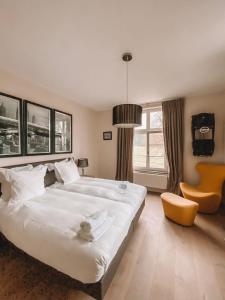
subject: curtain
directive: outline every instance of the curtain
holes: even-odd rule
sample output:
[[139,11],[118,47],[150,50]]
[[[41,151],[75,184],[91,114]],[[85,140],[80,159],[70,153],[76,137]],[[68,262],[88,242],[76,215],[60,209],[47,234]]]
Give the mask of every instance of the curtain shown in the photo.
[[183,178],[183,159],[184,137],[184,99],[177,99],[175,100],[162,102],[163,120],[164,142],[165,146],[165,150],[168,162],[169,170],[168,181],[168,185],[167,187],[168,191],[178,194],[180,194],[180,189],[179,184]]
[[133,149],[133,128],[118,128],[117,143],[117,165],[116,176],[116,180],[127,180],[131,182],[133,182],[133,163],[132,159]]

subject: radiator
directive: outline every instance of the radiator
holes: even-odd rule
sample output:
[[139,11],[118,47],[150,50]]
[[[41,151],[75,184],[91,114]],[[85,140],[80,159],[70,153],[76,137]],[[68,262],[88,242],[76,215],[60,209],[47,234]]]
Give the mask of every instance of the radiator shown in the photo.
[[154,173],[134,172],[133,177],[134,183],[136,183],[145,186],[150,190],[166,190],[167,186],[167,174]]

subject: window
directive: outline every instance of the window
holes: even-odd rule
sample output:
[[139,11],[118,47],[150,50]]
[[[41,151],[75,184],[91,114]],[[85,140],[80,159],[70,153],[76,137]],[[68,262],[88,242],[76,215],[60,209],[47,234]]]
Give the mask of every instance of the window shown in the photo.
[[133,159],[134,169],[139,170],[166,170],[165,153],[164,146],[162,117],[162,111],[161,107],[145,109],[142,114],[142,126],[135,128],[134,134],[134,138]]

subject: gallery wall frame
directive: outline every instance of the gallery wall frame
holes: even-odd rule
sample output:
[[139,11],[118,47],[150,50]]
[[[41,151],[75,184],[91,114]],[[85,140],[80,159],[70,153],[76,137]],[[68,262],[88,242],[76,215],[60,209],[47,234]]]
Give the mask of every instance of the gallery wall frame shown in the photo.
[[24,99],[8,94],[0,92],[0,158],[20,156],[48,155],[53,154],[65,154],[72,153],[73,149],[73,118],[72,114],[46,106],[40,104],[29,100]]
[[48,155],[53,153],[52,148],[52,126],[53,128],[52,119],[52,109],[49,107],[33,102],[24,99],[23,104],[23,124],[24,140],[23,138],[24,144],[24,155],[28,156],[33,155]]
[[22,103],[22,99],[9,94],[4,93],[0,92],[0,158],[23,156],[23,143],[22,130],[23,124],[22,120],[23,118]]
[[53,153],[56,154],[61,154],[72,153],[73,149],[73,119],[72,114],[66,113],[66,112],[54,109],[52,112],[52,133],[53,131],[52,140],[52,145]]

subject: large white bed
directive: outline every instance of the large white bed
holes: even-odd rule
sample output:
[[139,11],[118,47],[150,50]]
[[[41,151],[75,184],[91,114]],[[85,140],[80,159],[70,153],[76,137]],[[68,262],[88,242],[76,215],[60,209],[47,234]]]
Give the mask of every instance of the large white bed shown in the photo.
[[[0,232],[15,246],[36,259],[65,274],[88,287],[92,285],[96,288],[97,283],[97,299],[102,299],[104,293],[109,283],[98,286],[108,269],[122,254],[118,255],[122,246],[127,239],[129,231],[135,219],[139,214],[143,205],[146,193],[146,188],[135,184],[94,178],[82,177],[75,182],[65,185],[58,182],[50,185],[46,188],[46,192],[40,196],[34,197],[26,201],[12,202],[7,202],[0,198]],[[80,224],[90,215],[100,210],[107,210],[108,214],[113,217],[113,222],[109,229],[96,241],[90,242],[81,239],[77,234],[80,228]],[[114,272],[105,278],[110,282]],[[86,290],[89,294],[96,295],[92,291]]]
[[[78,280],[84,283],[93,283],[99,281],[117,252],[128,231],[133,218],[143,201],[145,191],[143,187],[143,197],[129,198],[129,201],[118,201],[100,197],[68,191],[66,189],[72,189],[73,184],[66,186],[60,185],[56,188],[52,187],[47,188],[45,194],[22,203],[10,203],[0,200],[0,230],[5,236],[10,241],[17,247],[33,257]],[[113,223],[109,230],[96,242],[91,242],[84,241],[78,238],[77,233],[79,229],[79,224],[89,215],[101,209],[107,209],[110,215],[114,217]]]

